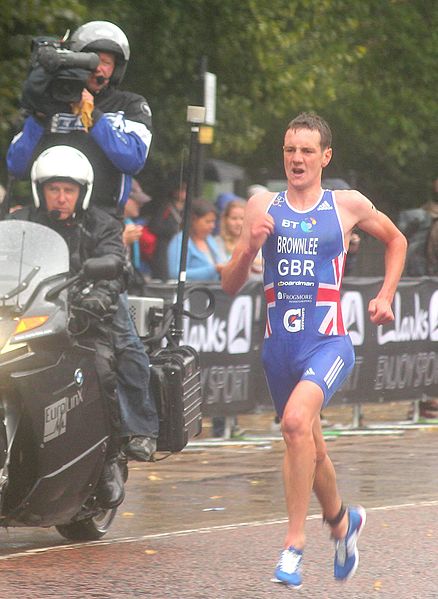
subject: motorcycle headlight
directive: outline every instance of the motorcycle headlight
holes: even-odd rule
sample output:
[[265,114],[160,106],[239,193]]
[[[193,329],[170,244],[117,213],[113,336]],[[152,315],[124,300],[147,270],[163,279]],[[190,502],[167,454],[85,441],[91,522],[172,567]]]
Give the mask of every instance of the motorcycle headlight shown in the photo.
[[35,316],[20,318],[13,333],[13,336],[23,333],[27,332],[41,326],[48,320],[48,316],[44,315],[45,316]]
[[18,323],[18,319],[4,319],[0,317],[0,355],[4,354],[19,348],[23,346],[23,343],[10,345],[10,339]]
[[27,342],[20,340],[20,335],[28,332],[44,324],[48,320],[48,316],[33,316],[19,319],[0,319],[0,355],[4,354],[24,348],[27,348]]

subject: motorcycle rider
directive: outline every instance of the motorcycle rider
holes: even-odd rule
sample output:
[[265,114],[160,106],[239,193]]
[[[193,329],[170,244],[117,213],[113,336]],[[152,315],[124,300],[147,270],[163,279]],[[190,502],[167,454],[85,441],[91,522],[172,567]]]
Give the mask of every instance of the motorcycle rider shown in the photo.
[[[34,158],[47,148],[60,144],[75,147],[87,156],[93,167],[95,179],[90,201],[115,216],[121,215],[129,195],[132,175],[138,173],[144,166],[151,143],[151,112],[147,101],[140,95],[117,89],[124,76],[130,55],[129,41],[123,31],[112,23],[104,21],[93,21],[80,26],[73,34],[70,41],[71,50],[79,52],[96,52],[100,60],[98,67],[90,74],[80,102],[67,107],[68,112],[47,115],[37,112],[26,117],[22,131],[14,137],[8,151],[7,158],[8,170],[14,177],[23,178],[27,176]],[[155,404],[149,393],[149,361],[129,315],[127,297],[125,292],[120,297],[113,328],[119,398],[121,411],[121,435],[126,441],[125,451],[130,458],[148,462],[155,451],[159,422]]]
[[[118,222],[98,207],[89,205],[93,187],[93,170],[91,164],[82,152],[69,146],[55,146],[44,151],[33,164],[31,175],[33,206],[27,206],[8,215],[8,219],[30,221],[50,227],[63,237],[69,248],[71,274],[77,274],[86,259],[112,255],[125,262],[125,253]],[[97,498],[103,508],[110,509],[120,504],[124,498],[124,482],[118,458],[120,451],[120,416],[116,388],[116,377],[114,365],[114,354],[111,330],[111,318],[117,307],[120,292],[124,289],[123,272],[117,279],[98,281],[84,289],[78,288],[70,291],[70,302],[72,314],[71,329],[73,333],[81,335],[81,343],[91,343],[95,349],[95,364],[101,392],[105,402],[112,432],[109,440],[104,468],[97,487]]]

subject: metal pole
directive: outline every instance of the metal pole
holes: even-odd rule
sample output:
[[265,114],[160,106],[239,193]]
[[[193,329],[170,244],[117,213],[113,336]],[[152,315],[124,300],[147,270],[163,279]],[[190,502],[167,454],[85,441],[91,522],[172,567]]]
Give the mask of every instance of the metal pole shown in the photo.
[[[202,144],[198,144],[196,151],[196,160],[195,165],[196,165],[194,178],[193,197],[201,197],[203,192],[204,178],[205,152],[205,146]],[[201,99],[205,107],[205,103],[204,80],[208,65],[208,60],[207,56],[203,55],[200,62],[200,79],[202,87],[202,92],[200,89]],[[202,123],[205,123],[205,113],[204,116]]]
[[172,339],[178,344],[182,337],[183,329],[184,293],[185,289],[188,242],[190,234],[191,203],[194,196],[196,177],[198,143],[199,125],[204,122],[205,116],[205,108],[198,106],[189,106],[187,112],[187,119],[191,124],[190,144],[189,148],[188,167],[188,177],[186,199],[184,209],[181,248],[181,253],[175,310],[175,315],[174,326],[171,332]]

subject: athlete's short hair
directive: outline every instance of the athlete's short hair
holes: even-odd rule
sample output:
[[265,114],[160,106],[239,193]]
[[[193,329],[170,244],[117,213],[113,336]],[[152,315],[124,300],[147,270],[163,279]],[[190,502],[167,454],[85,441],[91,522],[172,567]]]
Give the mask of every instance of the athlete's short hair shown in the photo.
[[331,130],[327,122],[320,116],[313,112],[302,112],[289,123],[286,129],[286,131],[290,129],[294,130],[299,129],[317,130],[320,134],[321,142],[320,144],[322,149],[330,148],[332,143],[332,135]]

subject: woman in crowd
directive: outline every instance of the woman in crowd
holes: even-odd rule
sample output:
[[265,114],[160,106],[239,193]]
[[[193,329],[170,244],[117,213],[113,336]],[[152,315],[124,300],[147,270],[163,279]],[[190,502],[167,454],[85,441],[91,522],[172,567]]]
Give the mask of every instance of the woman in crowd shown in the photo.
[[167,258],[167,253],[169,242],[179,231],[181,227],[183,219],[183,213],[186,199],[187,185],[185,181],[172,177],[169,184],[168,200],[164,202],[151,218],[149,224],[149,229],[157,237],[156,247],[150,261],[152,273],[152,278],[167,281],[169,277]]
[[[227,203],[221,215],[220,234],[215,238],[219,248],[225,258],[226,263],[230,258],[238,240],[241,232],[246,205],[246,201],[241,199],[235,199]],[[257,279],[261,280],[262,272],[262,257],[260,252],[251,267],[249,279]]]
[[219,233],[215,238],[217,244],[227,262],[231,257],[231,256],[241,232],[246,202],[240,199],[234,199],[227,203],[221,215]]
[[[214,206],[206,200],[202,199],[192,201],[190,234],[188,245],[186,270],[187,276],[187,281],[219,281],[221,272],[225,261],[212,234],[216,221],[216,212]],[[178,232],[171,240],[168,247],[167,256],[169,277],[177,280],[180,265],[182,232]]]
[[[197,199],[192,202],[190,235],[188,243],[187,262],[187,281],[219,281],[221,271],[228,258],[221,252],[215,239],[212,234],[216,224],[217,215],[214,205],[203,199]],[[168,270],[170,278],[176,279],[178,276],[180,263],[182,231],[172,238],[168,247]],[[213,437],[220,437],[224,435],[225,417],[212,417]]]

